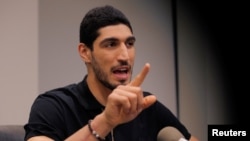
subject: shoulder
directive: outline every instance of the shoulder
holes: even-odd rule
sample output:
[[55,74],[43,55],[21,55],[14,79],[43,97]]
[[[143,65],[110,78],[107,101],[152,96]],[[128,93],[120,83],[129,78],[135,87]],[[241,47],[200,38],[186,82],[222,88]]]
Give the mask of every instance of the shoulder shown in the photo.
[[33,107],[38,107],[42,108],[47,107],[60,107],[66,104],[72,103],[78,98],[75,98],[78,93],[76,88],[76,84],[69,84],[71,85],[67,85],[67,86],[54,89],[47,91],[38,95],[36,99],[34,100],[32,108]]
[[60,99],[62,100],[74,97],[76,94],[77,92],[78,94],[76,87],[78,85],[74,84],[71,84],[66,86],[53,89],[40,94],[39,95],[37,98],[38,99],[42,99],[53,100],[51,99],[57,100],[55,99],[60,100]]

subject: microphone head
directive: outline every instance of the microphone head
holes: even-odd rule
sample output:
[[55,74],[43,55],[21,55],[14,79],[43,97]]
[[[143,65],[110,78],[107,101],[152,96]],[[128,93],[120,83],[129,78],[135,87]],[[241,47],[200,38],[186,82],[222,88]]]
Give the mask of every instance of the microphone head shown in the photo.
[[157,141],[187,141],[184,137],[180,131],[175,128],[170,126],[166,126],[168,127],[165,127],[159,131],[157,138]]

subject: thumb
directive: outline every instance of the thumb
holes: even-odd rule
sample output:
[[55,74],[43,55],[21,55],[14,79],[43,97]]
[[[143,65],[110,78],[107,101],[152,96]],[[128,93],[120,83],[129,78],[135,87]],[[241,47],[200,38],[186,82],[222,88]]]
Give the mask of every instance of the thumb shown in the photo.
[[146,109],[147,108],[156,102],[156,96],[152,95],[150,95],[143,98],[143,109]]

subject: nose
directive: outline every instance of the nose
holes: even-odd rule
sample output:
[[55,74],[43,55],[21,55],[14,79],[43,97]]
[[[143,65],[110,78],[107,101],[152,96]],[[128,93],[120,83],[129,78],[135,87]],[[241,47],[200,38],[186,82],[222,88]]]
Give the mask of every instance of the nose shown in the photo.
[[124,44],[123,43],[120,47],[120,49],[118,51],[119,56],[118,54],[118,60],[123,61],[128,61],[129,57],[129,51],[128,47]]

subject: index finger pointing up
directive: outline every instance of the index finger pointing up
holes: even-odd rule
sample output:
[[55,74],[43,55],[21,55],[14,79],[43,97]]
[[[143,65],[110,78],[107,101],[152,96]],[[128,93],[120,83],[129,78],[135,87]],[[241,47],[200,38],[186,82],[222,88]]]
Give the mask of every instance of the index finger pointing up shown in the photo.
[[149,71],[150,67],[150,64],[148,63],[147,62],[141,71],[129,84],[129,85],[134,86],[139,86],[143,83],[144,79]]

